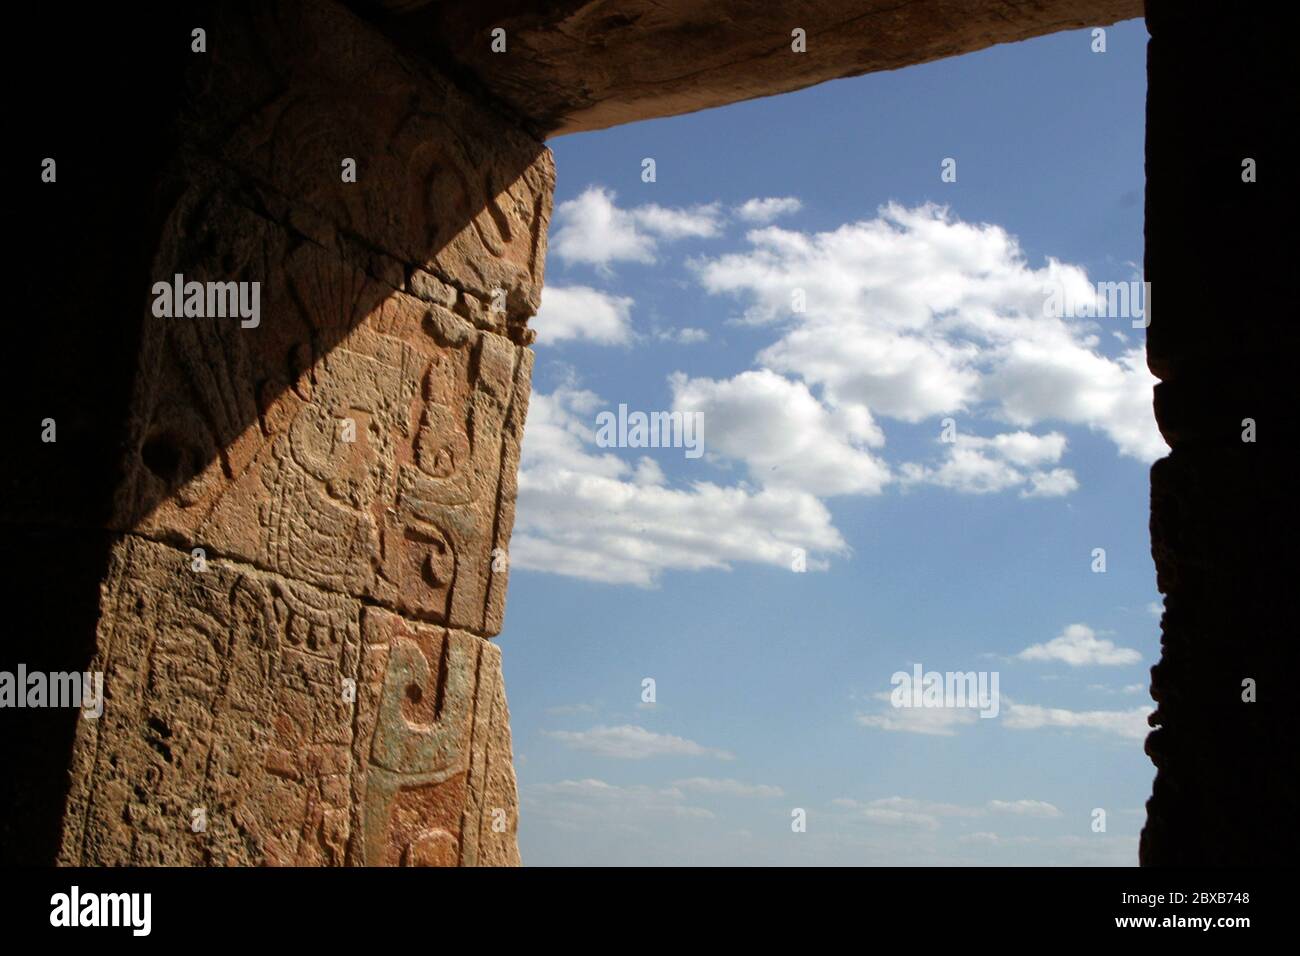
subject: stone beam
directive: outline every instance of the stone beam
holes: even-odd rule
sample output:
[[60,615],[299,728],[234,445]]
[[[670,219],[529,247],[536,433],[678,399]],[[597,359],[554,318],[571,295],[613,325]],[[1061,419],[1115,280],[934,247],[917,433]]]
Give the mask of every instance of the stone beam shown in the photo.
[[[540,135],[560,135],[684,113],[804,88],[833,79],[899,68],[1063,30],[1104,25],[1142,15],[1142,0],[802,0],[556,0],[540,3],[517,0],[352,0],[352,5],[405,46],[441,66],[471,88],[484,90],[523,119]],[[792,30],[806,31],[806,53],[792,50]],[[504,29],[505,52],[494,52],[492,32]]]

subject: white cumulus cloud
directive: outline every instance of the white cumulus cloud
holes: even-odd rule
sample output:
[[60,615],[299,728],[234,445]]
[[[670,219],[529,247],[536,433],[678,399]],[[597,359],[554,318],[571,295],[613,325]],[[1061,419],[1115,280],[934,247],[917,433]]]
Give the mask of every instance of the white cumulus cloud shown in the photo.
[[1125,711],[1074,711],[1062,708],[1053,708],[1031,705],[1011,704],[1006,710],[1003,718],[1005,726],[1019,730],[1030,730],[1046,728],[1086,729],[1138,740],[1145,738],[1149,730],[1147,718],[1154,708],[1144,706]]
[[761,198],[751,198],[735,208],[736,215],[743,220],[754,223],[765,224],[781,216],[796,213],[802,208],[802,203],[797,197],[765,197]]
[[624,345],[632,341],[632,327],[630,315],[633,300],[629,297],[614,295],[585,286],[560,286],[548,284],[543,289],[539,312],[531,321],[531,327],[537,331],[537,344],[541,346],[555,344],[563,341],[580,339],[603,345]]
[[928,483],[960,492],[979,494],[999,492],[1018,487],[1023,497],[1047,497],[1065,495],[1079,487],[1072,471],[1062,468],[1045,469],[1041,466],[1057,463],[1066,448],[1066,438],[1058,432],[1040,435],[1020,431],[995,435],[990,438],[958,433],[954,441],[943,443],[948,449],[946,459],[937,465],[930,466],[907,462],[899,469],[903,484]]
[[697,481],[681,488],[668,485],[656,460],[644,456],[636,466],[594,446],[594,415],[607,405],[592,392],[563,386],[550,393],[535,393],[531,400],[519,475],[519,504],[511,549],[511,567],[575,576],[610,583],[653,586],[663,571],[727,570],[740,561],[789,568],[795,548],[806,551],[809,571],[825,570],[828,556],[849,553],[824,504],[809,492],[779,487],[752,488]]
[[828,409],[816,399],[803,383],[792,381],[768,370],[755,370],[722,380],[674,375],[671,380],[674,410],[703,414],[711,453],[745,462],[754,481],[765,486],[799,489],[821,496],[856,493],[876,494],[889,480],[889,468],[871,453],[870,446],[882,444],[883,436],[868,415],[857,417]]
[[651,204],[625,209],[616,205],[616,194],[602,187],[592,185],[576,198],[562,203],[557,208],[547,248],[567,263],[582,263],[607,269],[611,263],[622,261],[655,263],[659,242],[693,238],[709,238],[719,234],[722,222],[720,207],[716,203],[684,208],[669,208]]
[[1085,624],[1077,623],[1067,626],[1060,635],[1044,643],[1030,645],[1016,655],[1019,659],[1029,661],[1057,661],[1073,666],[1114,666],[1141,663],[1141,654],[1135,649],[1119,647],[1113,641],[1098,637],[1093,629]]
[[[666,478],[663,455],[635,458],[595,447],[594,413],[607,405],[595,394],[569,385],[532,397],[519,478],[520,501],[511,556],[514,567],[650,587],[667,571],[726,570],[743,561],[787,568],[800,550],[810,570],[824,570],[831,557],[850,553],[823,499],[926,484],[968,494],[1016,493],[1027,499],[1069,495],[1080,485],[1067,457],[1067,437],[1048,423],[1087,427],[1111,438],[1120,453],[1150,461],[1165,451],[1151,409],[1152,383],[1139,345],[1111,357],[1101,351],[1101,320],[1054,317],[1045,305],[1049,292],[1066,288],[1076,300],[1094,293],[1084,269],[1052,260],[1037,269],[1028,264],[1015,238],[996,225],[963,223],[943,207],[888,204],[875,217],[816,234],[769,226],[750,231],[742,250],[690,263],[707,292],[733,297],[744,306],[743,321],[774,329],[776,339],[755,354],[753,367],[717,378],[674,372],[668,379],[672,410],[702,413],[704,457],[689,484]],[[608,190],[594,186],[560,207],[552,246],[562,258],[604,266],[619,260],[653,261],[658,242],[718,234],[722,217],[716,203],[684,209],[651,205],[622,210]],[[630,321],[631,299],[583,286],[560,286],[545,294],[539,324],[542,341],[584,340],[614,344],[637,340]],[[938,442],[924,460],[897,460],[886,446],[892,421],[939,425],[949,416],[958,424],[956,442]],[[945,734],[965,718],[917,714],[867,715],[863,723],[883,729]],[[648,331],[645,338],[684,343],[705,339],[704,330],[689,328]],[[744,469],[736,484],[718,483],[710,467]],[[1033,654],[1080,653],[1058,642]],[[1136,652],[1114,647],[1118,664]],[[1091,650],[1104,656],[1106,642],[1098,640]]]
[[[1023,429],[1051,421],[1084,426],[1110,437],[1122,454],[1150,461],[1166,452],[1151,410],[1153,381],[1140,345],[1110,357],[1100,351],[1102,321],[1052,317],[1045,305],[1050,289],[1065,289],[1079,299],[1095,294],[1083,268],[1050,260],[1039,269],[1029,266],[1015,238],[996,225],[962,223],[944,207],[928,204],[911,209],[892,203],[881,208],[876,219],[845,224],[832,231],[811,234],[770,226],[747,233],[748,249],[691,263],[706,291],[733,297],[743,304],[745,322],[780,325],[779,339],[758,354],[758,364],[820,389],[821,400],[836,408],[860,406],[873,416],[916,422],[946,414],[979,413]],[[1063,475],[1038,483],[1046,489],[1062,487]]]

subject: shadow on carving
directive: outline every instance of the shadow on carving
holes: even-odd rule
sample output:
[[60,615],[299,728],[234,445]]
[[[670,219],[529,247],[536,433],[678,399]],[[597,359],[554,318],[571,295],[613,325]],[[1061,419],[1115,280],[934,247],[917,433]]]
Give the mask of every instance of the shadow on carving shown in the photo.
[[[61,861],[96,863],[342,863],[350,851],[352,794],[374,764],[376,817],[399,819],[403,802],[453,778],[468,793],[474,752],[468,720],[448,722],[447,701],[472,710],[477,701],[412,679],[403,685],[444,708],[438,723],[450,737],[408,768],[384,764],[391,738],[424,754],[427,737],[405,718],[378,723],[389,737],[354,741],[355,704],[341,697],[343,682],[360,678],[360,651],[323,656],[327,635],[360,630],[365,603],[445,627],[446,641],[478,644],[500,629],[506,581],[490,556],[508,538],[531,364],[525,321],[538,305],[553,173],[545,146],[490,115],[427,66],[395,55],[386,41],[335,4],[248,2],[148,11],[127,23],[109,10],[87,15],[96,43],[79,52],[50,50],[63,83],[19,110],[33,141],[58,158],[58,182],[19,189],[16,225],[31,245],[31,266],[19,279],[41,311],[21,326],[17,348],[38,374],[17,411],[22,422],[55,419],[58,441],[4,468],[6,549],[41,562],[7,581],[11,606],[27,608],[24,635],[6,645],[3,668],[104,669],[120,700],[140,701],[128,723],[77,721],[74,712],[30,712],[19,736],[5,733],[4,862],[51,862],[57,854],[71,767],[88,771],[66,808]],[[157,317],[151,287],[180,274],[186,281],[259,283],[260,322],[245,329],[237,317]],[[444,830],[409,834],[392,863],[465,863],[460,810]],[[188,814],[194,803],[225,823],[197,843],[170,814]],[[23,11],[25,36],[60,37],[53,14]],[[498,741],[510,762],[503,702],[484,704],[499,720]],[[190,52],[193,23],[207,24],[208,52]],[[235,567],[246,569],[231,594],[211,590]],[[193,548],[212,562],[209,576],[191,573]],[[357,182],[343,182],[341,161],[357,160]],[[122,70],[131,62],[151,64],[147,76]],[[172,594],[200,602],[164,607]],[[145,555],[131,540],[157,541]]]

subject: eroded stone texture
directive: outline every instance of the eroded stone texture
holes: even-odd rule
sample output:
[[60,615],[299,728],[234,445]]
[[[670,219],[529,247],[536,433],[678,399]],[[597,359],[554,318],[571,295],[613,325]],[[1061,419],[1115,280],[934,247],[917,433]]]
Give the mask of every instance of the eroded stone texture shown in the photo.
[[368,865],[515,865],[519,863],[515,834],[517,815],[515,778],[511,760],[509,720],[500,668],[500,651],[494,645],[463,632],[415,624],[388,612],[368,607],[363,615],[363,647],[356,762],[365,772],[355,775],[354,800],[359,822],[353,862]]
[[93,865],[340,865],[344,864],[467,865],[517,863],[514,786],[508,721],[497,647],[474,635],[418,624],[309,585],[219,559],[198,572],[185,552],[127,535],[114,546],[93,669],[103,671],[109,700],[100,720],[80,720],[61,856],[62,863]]
[[[897,0],[709,0],[553,0],[544,4],[471,0],[352,0],[351,6],[370,17],[400,43],[499,98],[542,135],[559,135],[688,112],[798,89],[837,78],[902,67],[1067,29],[1103,25],[1142,15],[1142,0],[914,0],[902,3]],[[793,53],[791,31],[805,29],[807,53]],[[505,30],[506,51],[492,51],[492,30]]]
[[[115,456],[109,479],[83,490],[95,506],[70,510],[40,481],[7,482],[6,520],[93,527],[109,540],[91,668],[105,671],[108,698],[102,720],[77,722],[60,860],[85,864],[517,865],[514,780],[499,651],[487,641],[502,628],[517,466],[532,364],[527,321],[538,306],[554,175],[550,152],[536,139],[333,2],[212,4],[201,16],[208,47],[163,81],[184,88],[183,105],[157,118],[169,150],[151,158],[147,214],[122,226],[142,258],[102,280],[130,287],[98,321],[118,325],[130,360],[96,369],[117,384],[111,406],[85,393],[72,440],[103,429],[95,461]],[[157,314],[153,284],[185,282],[258,284],[258,318]],[[172,23],[149,42],[190,43]],[[189,829],[196,809],[207,817],[203,833]],[[341,176],[348,159],[356,161],[356,183]],[[191,569],[198,548],[209,570]]]
[[[505,291],[507,310],[519,325],[539,307],[547,223],[555,180],[549,152],[512,120],[465,94],[428,63],[396,52],[392,43],[335,3],[306,0],[247,1],[215,4],[208,19],[209,63],[191,76],[191,104],[180,125],[187,145],[230,166],[261,187],[260,198],[278,217],[281,212],[308,235],[328,245],[332,236],[317,237],[323,228],[358,237],[406,265],[427,270],[490,304],[494,289]],[[343,182],[341,163],[347,157],[357,161],[356,183]]]
[[249,330],[230,318],[145,318],[139,385],[132,408],[127,475],[116,509],[115,526],[224,555],[336,592],[367,598],[417,617],[491,636],[501,629],[508,563],[504,558],[513,519],[514,478],[528,399],[532,352],[437,305],[397,292],[340,258],[217,195],[176,216],[168,232],[187,239],[158,259],[157,275],[181,272],[195,280],[262,277],[261,324]]
[[[218,865],[343,863],[350,832],[349,794],[352,765],[353,707],[345,701],[343,680],[357,674],[360,645],[360,604],[352,599],[216,560],[197,572],[187,552],[127,536],[114,547],[92,668],[104,672],[107,700],[102,718],[80,722],[61,861],[70,864]],[[198,813],[204,818],[204,832],[191,832]]]
[[[481,327],[527,345],[533,338],[525,323],[539,305],[554,180],[551,152],[512,121],[466,94],[430,65],[396,51],[391,42],[338,4],[324,0],[212,3],[200,12],[160,11],[152,30],[118,36],[110,23],[94,27],[121,45],[121,57],[149,59],[166,50],[166,66],[151,83],[169,93],[148,100],[139,89],[122,94],[142,116],[98,113],[82,120],[75,138],[47,118],[69,115],[82,101],[50,103],[36,113],[52,130],[37,135],[72,166],[59,182],[28,199],[19,222],[32,232],[37,268],[29,275],[43,321],[26,324],[34,355],[50,356],[31,401],[31,418],[55,417],[66,440],[41,450],[28,468],[5,470],[0,510],[2,520],[98,527],[120,524],[110,512],[122,480],[126,398],[152,386],[143,376],[154,360],[143,344],[151,286],[180,272],[190,279],[261,282],[265,296],[300,294],[276,285],[282,257],[307,244],[340,258],[379,283],[350,290],[351,274],[327,275],[314,264],[322,288],[308,296],[307,350],[322,356],[394,288],[430,299]],[[251,424],[251,405],[206,408],[233,427]],[[189,52],[189,26],[200,20],[207,26],[208,52]],[[112,64],[94,64],[77,82],[93,86]],[[242,346],[250,355],[270,335],[263,324]],[[343,182],[343,160],[357,161],[356,182]],[[268,224],[281,227],[286,235],[267,240]],[[355,304],[329,301],[352,293]]]

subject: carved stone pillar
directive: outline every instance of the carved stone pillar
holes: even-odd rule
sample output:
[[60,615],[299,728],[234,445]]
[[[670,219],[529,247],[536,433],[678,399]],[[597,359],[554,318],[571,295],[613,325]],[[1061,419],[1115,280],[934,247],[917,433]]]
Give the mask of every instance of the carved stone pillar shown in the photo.
[[[132,346],[129,362],[97,373],[116,382],[124,405],[69,412],[45,462],[97,434],[116,436],[95,453],[112,479],[108,497],[54,506],[41,466],[11,485],[5,516],[28,536],[87,542],[102,572],[93,646],[79,667],[103,673],[107,699],[102,718],[76,720],[57,859],[65,864],[220,865],[517,865],[515,781],[499,650],[489,641],[502,627],[519,447],[528,403],[532,357],[525,322],[538,306],[554,176],[549,150],[512,120],[393,45],[339,4],[303,0],[216,4],[150,39],[183,47],[182,71],[157,80],[182,87],[178,114],[156,117],[169,131],[143,211],[141,269],[104,275],[131,314],[101,313]],[[257,315],[202,315],[167,316],[155,283],[243,294]],[[59,177],[70,183],[79,172],[69,151]],[[195,50],[190,26],[204,29],[204,50]],[[65,586],[86,589],[85,574]]]

